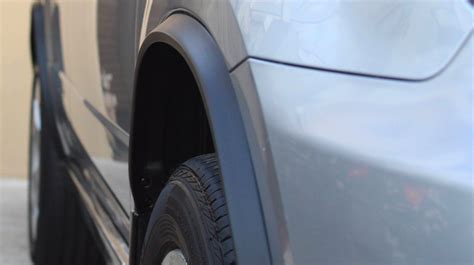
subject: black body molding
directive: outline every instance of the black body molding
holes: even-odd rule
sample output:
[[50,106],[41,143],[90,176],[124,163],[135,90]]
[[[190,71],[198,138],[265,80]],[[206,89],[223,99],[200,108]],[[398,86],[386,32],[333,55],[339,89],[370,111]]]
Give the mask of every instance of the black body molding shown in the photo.
[[176,50],[185,60],[191,70],[199,88],[209,121],[215,148],[218,157],[225,193],[227,200],[231,225],[238,264],[254,264],[263,265],[270,264],[270,255],[261,205],[247,138],[235,92],[222,54],[210,33],[196,20],[190,16],[180,13],[175,13],[170,16],[147,36],[141,46],[139,51],[135,73],[131,135],[130,140],[129,173],[130,181],[135,207],[132,217],[130,256],[130,265],[138,265],[143,240],[149,216],[152,209],[149,204],[149,197],[150,189],[141,183],[142,178],[147,174],[146,169],[153,165],[147,165],[146,148],[144,133],[146,131],[145,120],[150,113],[145,113],[140,94],[140,71],[141,63],[147,50],[154,44],[159,43],[167,44]]
[[[41,89],[42,103],[42,107],[48,109],[45,113],[46,118],[44,122],[49,124],[46,126],[53,126],[57,125],[55,111],[57,108],[58,98],[56,98],[56,92],[54,94],[50,72],[48,68],[48,60],[47,45],[45,36],[46,32],[45,25],[44,9],[43,5],[39,3],[35,3],[32,7],[31,12],[31,31],[30,35],[31,61],[33,65],[34,77],[39,79]],[[53,141],[60,139],[56,128],[51,131],[52,135]],[[56,147],[62,146],[62,144],[58,142],[54,142]],[[64,149],[58,149],[62,151]]]

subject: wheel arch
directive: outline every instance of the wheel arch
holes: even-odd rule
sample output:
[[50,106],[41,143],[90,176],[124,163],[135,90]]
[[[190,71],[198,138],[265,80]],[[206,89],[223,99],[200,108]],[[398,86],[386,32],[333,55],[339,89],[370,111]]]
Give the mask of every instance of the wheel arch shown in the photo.
[[270,257],[266,234],[256,180],[245,130],[235,92],[222,53],[210,34],[197,20],[185,14],[178,13],[172,15],[147,35],[140,48],[136,65],[134,94],[132,104],[132,118],[130,140],[129,173],[131,188],[135,206],[132,223],[132,242],[130,258],[130,264],[138,264],[138,259],[141,252],[141,243],[151,209],[149,199],[154,195],[149,192],[159,193],[159,189],[152,189],[147,181],[143,182],[145,176],[152,174],[164,174],[168,172],[160,172],[161,165],[149,160],[145,155],[149,147],[143,137],[147,129],[147,120],[157,113],[146,113],[146,109],[142,103],[145,89],[171,89],[165,88],[150,87],[144,77],[144,73],[152,70],[144,65],[148,52],[153,45],[167,45],[177,52],[184,60],[192,73],[197,85],[208,119],[213,141],[213,145],[218,158],[229,210],[229,215],[234,236],[234,244],[238,262],[242,264],[270,264]]

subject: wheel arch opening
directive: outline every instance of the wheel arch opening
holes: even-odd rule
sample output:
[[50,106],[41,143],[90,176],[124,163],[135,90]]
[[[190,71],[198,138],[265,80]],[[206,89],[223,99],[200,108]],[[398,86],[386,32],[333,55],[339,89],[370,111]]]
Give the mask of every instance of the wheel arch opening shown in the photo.
[[132,132],[131,173],[131,185],[134,196],[136,211],[144,212],[151,208],[172,172],[178,165],[195,156],[215,151],[208,119],[198,85],[190,68],[181,54],[171,46],[165,43],[159,42],[150,45],[143,55],[136,78]]

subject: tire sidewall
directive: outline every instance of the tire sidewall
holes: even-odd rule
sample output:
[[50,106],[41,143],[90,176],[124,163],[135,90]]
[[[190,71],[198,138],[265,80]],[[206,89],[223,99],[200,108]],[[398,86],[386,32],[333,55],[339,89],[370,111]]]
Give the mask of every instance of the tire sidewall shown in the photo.
[[[194,194],[189,189],[186,184],[175,180],[168,183],[164,190],[162,191],[158,200],[155,205],[150,221],[149,229],[145,241],[146,242],[142,258],[142,264],[146,265],[151,264],[160,264],[168,253],[173,250],[177,249],[181,250],[185,257],[188,264],[192,265],[209,264],[219,264],[212,260],[212,255],[208,252],[209,246],[205,239],[207,234],[200,217],[199,209],[195,202]],[[178,203],[177,199],[181,197],[181,201]]]

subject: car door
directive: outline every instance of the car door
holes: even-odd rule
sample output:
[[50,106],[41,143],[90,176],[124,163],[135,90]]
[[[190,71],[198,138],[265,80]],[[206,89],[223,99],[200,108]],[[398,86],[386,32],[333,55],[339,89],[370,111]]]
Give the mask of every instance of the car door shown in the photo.
[[128,138],[130,127],[131,94],[132,90],[135,50],[135,1],[123,0],[58,0],[53,4],[58,22],[58,44],[61,51],[61,65],[56,69],[62,86],[62,99],[68,119],[84,150],[90,160],[92,166],[85,174],[93,178],[102,178],[113,193],[112,199],[117,200],[123,212],[128,215],[131,209],[131,197],[129,192],[128,169]]

